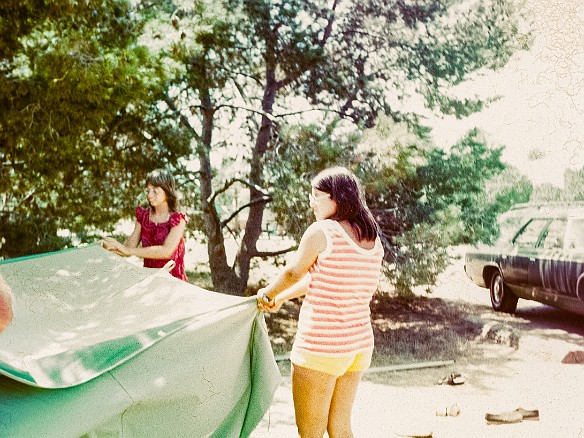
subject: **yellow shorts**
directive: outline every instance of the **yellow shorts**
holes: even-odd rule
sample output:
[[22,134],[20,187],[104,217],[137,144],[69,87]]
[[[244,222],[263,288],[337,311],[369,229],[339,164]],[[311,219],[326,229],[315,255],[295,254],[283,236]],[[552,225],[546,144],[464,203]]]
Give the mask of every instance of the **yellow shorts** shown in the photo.
[[370,367],[372,357],[373,349],[348,356],[332,357],[317,355],[293,349],[291,353],[290,359],[293,364],[302,367],[318,371],[339,377],[343,375],[347,372],[357,372],[364,371]]

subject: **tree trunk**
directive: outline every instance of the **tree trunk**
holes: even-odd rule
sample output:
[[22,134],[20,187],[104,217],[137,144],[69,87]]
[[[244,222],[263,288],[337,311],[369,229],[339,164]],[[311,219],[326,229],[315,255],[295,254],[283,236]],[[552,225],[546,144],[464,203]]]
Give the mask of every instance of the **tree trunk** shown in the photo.
[[[264,209],[267,201],[261,201],[263,194],[256,188],[263,187],[263,162],[262,158],[268,147],[272,133],[273,123],[267,114],[272,114],[274,102],[278,88],[275,73],[275,62],[267,61],[266,84],[262,101],[262,109],[263,113],[260,128],[252,154],[249,180],[251,184],[249,188],[250,204],[249,214],[242,242],[238,252],[234,266],[242,282],[242,287],[245,288],[248,280],[251,260],[257,255],[257,242],[261,235]],[[268,54],[267,58],[270,59],[270,45],[268,45]]]
[[277,63],[275,42],[278,36],[268,33],[266,37],[266,82],[262,102],[262,117],[260,127],[252,153],[249,180],[250,207],[243,237],[232,268],[228,266],[225,250],[225,246],[220,219],[214,205],[214,201],[210,198],[212,194],[212,176],[209,155],[213,125],[213,115],[211,99],[208,88],[201,90],[201,101],[203,108],[203,133],[202,137],[203,149],[199,154],[201,163],[200,173],[202,204],[206,230],[208,238],[208,252],[213,284],[216,291],[232,294],[243,295],[247,286],[252,259],[258,255],[257,242],[261,235],[264,209],[267,202],[262,192],[257,188],[263,188],[263,156],[268,148],[272,135],[273,123],[270,117],[272,113],[277,92],[283,85],[276,80]]
[[242,294],[245,285],[235,272],[233,268],[228,265],[221,221],[214,204],[212,197],[213,192],[212,179],[212,172],[210,158],[210,152],[212,144],[212,133],[214,125],[214,113],[208,89],[200,90],[201,100],[203,108],[202,113],[203,123],[201,141],[202,145],[197,148],[200,164],[200,170],[199,177],[202,209],[206,234],[208,239],[207,247],[211,274],[213,285],[215,291],[234,295]]

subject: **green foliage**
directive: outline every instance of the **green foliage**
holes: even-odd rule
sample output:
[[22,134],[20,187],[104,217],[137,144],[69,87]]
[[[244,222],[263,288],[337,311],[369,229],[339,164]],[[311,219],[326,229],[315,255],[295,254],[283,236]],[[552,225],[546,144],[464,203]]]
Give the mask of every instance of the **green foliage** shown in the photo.
[[504,164],[500,161],[501,149],[492,149],[487,146],[484,137],[475,129],[470,132],[447,152],[440,150],[434,150],[428,157],[428,163],[418,169],[415,180],[411,184],[418,184],[423,195],[422,202],[427,220],[431,222],[436,222],[435,213],[443,211],[449,207],[457,207],[459,211],[459,219],[465,224],[465,228],[451,240],[450,244],[472,243],[483,240],[489,240],[494,229],[485,229],[485,224],[495,223],[495,217],[488,213],[495,213],[490,206],[479,202],[485,188],[485,182],[504,170]]
[[[486,192],[488,182],[505,168],[500,159],[502,150],[489,148],[479,132],[474,129],[448,151],[432,147],[421,140],[403,125],[380,119],[381,123],[363,138],[372,159],[364,160],[358,172],[366,188],[368,203],[384,232],[387,268],[385,273],[398,292],[405,295],[411,294],[413,287],[432,284],[448,262],[446,248],[451,245],[491,240],[497,237],[496,216],[509,208],[510,204],[529,197],[530,186],[523,192],[518,184],[515,192],[501,182],[490,187],[490,193]],[[385,154],[377,154],[382,148],[386,150]]]
[[508,210],[515,204],[528,202],[531,197],[533,189],[532,183],[516,168],[512,166],[507,166],[501,173],[490,179],[485,182],[484,194],[477,196],[475,211],[469,214],[466,221],[471,228],[467,238],[463,241],[473,244],[479,242],[492,243],[500,237],[500,231],[497,220],[500,214]]
[[[195,144],[200,166],[199,176],[202,204],[201,226],[209,237],[210,260],[215,280],[233,284],[246,281],[251,258],[257,255],[255,244],[260,234],[264,206],[269,206],[291,235],[298,236],[310,217],[304,198],[309,177],[326,165],[337,163],[348,165],[366,179],[383,219],[389,217],[391,234],[397,236],[412,229],[416,223],[437,220],[438,213],[446,208],[437,201],[438,193],[429,205],[410,201],[422,198],[427,187],[415,186],[420,159],[426,160],[427,144],[417,137],[427,138],[428,129],[420,125],[418,116],[397,111],[393,102],[418,94],[434,110],[461,116],[480,110],[484,102],[448,96],[448,86],[462,82],[471,72],[484,68],[498,68],[520,44],[522,38],[515,25],[519,17],[509,1],[480,0],[471,6],[462,1],[380,2],[375,0],[360,2],[230,0],[222,3],[196,2],[193,9],[177,2],[176,8],[168,7],[170,1],[163,2],[156,20],[173,43],[159,51],[164,64],[176,63],[180,68],[168,91],[169,114],[183,118],[182,126]],[[416,138],[393,153],[382,151],[360,151],[354,143],[337,134],[338,130],[317,129],[318,123],[327,127],[336,116],[362,127],[374,127],[380,114],[395,122],[406,122]],[[248,208],[248,220],[234,268],[226,265],[221,234],[231,219],[225,204],[239,197],[240,183],[249,184],[249,204],[235,203],[239,209]],[[211,165],[213,158],[239,148],[239,167]],[[318,111],[314,127],[295,111],[296,102]],[[381,165],[376,155],[382,156],[392,165]],[[285,116],[289,112],[296,113],[294,118]],[[398,208],[401,215],[390,214]]]
[[[480,110],[485,102],[449,96],[448,89],[482,68],[499,68],[526,39],[517,29],[519,15],[510,0],[449,1],[427,0],[413,2],[368,0],[359,2],[235,0],[186,2],[169,0],[151,2],[112,0],[98,2],[7,0],[0,5],[0,189],[0,235],[4,237],[1,258],[69,244],[44,238],[65,227],[90,239],[91,229],[110,229],[119,218],[133,216],[133,207],[140,202],[144,174],[155,167],[167,167],[176,174],[192,219],[189,227],[203,231],[208,242],[213,283],[223,283],[218,289],[243,289],[261,231],[264,208],[269,205],[291,236],[298,236],[312,217],[307,207],[306,194],[310,177],[326,166],[339,163],[353,168],[367,187],[367,199],[383,226],[390,247],[397,249],[394,280],[402,288],[431,281],[440,264],[441,256],[428,248],[442,248],[447,242],[473,241],[491,233],[481,222],[476,206],[486,179],[500,171],[498,152],[488,149],[475,132],[446,153],[432,148],[418,115],[399,111],[395,103],[417,94],[434,111],[461,116]],[[250,213],[234,267],[226,264],[223,234],[239,208]],[[377,126],[377,133],[356,134],[341,121],[347,120],[360,128]],[[502,193],[501,205],[522,194]],[[444,237],[437,241],[430,232],[439,228]],[[310,122],[297,108],[311,109]],[[416,258],[425,269],[414,272]]]
[[178,157],[189,152],[189,139],[177,137],[176,124],[159,119],[155,105],[165,80],[164,75],[145,48],[136,41],[143,27],[129,2],[109,0],[91,6],[67,1],[39,2],[4,2],[1,7],[0,35],[4,45],[0,46],[0,104],[3,110],[0,116],[0,192],[4,194],[0,206],[0,233],[5,239],[0,256],[6,257],[63,248],[67,240],[44,238],[63,228],[84,233],[89,226],[109,229],[122,217],[131,217],[133,210],[130,206],[140,201],[143,174],[156,167],[178,167]]
[[308,196],[311,190],[310,181],[318,172],[332,165],[342,165],[350,167],[358,138],[354,134],[338,135],[331,134],[336,126],[336,121],[328,126],[322,127],[315,125],[288,126],[281,130],[278,147],[268,152],[265,159],[271,162],[278,162],[280,166],[270,166],[266,182],[271,189],[272,197],[270,208],[275,214],[276,221],[285,228],[288,235],[294,239],[299,240],[307,225],[313,221],[314,216],[309,207]]
[[[48,252],[71,245],[71,239],[58,236],[54,222],[44,216],[44,212],[34,208],[34,210],[29,211],[27,215],[20,215],[10,222],[9,226],[3,226],[0,231],[2,237],[0,241],[0,253],[8,254],[12,257],[24,256],[31,254]],[[18,241],[18,245],[13,244]]]
[[429,286],[435,284],[437,277],[448,265],[450,260],[446,250],[448,239],[440,234],[441,228],[445,225],[440,223],[435,226],[423,223],[418,223],[410,230],[396,237],[393,242],[386,245],[386,262],[384,266],[384,274],[400,296],[413,296],[413,288],[419,285]]
[[557,202],[584,201],[584,168],[574,170],[568,168],[564,173],[564,186],[560,188],[549,183],[540,184],[535,186],[530,200],[536,202],[544,202],[548,201]]
[[567,169],[564,174],[564,185],[563,190],[554,189],[552,186],[547,187],[543,186],[538,187],[537,194],[536,192],[533,200],[542,201],[584,201],[584,168],[576,170]]

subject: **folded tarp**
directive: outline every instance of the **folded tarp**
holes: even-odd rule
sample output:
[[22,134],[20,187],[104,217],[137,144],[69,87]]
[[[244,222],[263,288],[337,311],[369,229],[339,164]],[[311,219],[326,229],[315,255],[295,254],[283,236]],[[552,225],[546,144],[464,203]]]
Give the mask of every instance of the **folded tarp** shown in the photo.
[[15,294],[13,323],[0,335],[0,382],[0,437],[66,437],[93,436],[146,437],[188,436],[193,437],[229,437],[248,436],[267,410],[280,378],[271,349],[263,317],[257,310],[254,298],[243,298],[210,292],[172,277],[167,271],[138,267],[96,245],[82,248],[0,263],[0,272]]

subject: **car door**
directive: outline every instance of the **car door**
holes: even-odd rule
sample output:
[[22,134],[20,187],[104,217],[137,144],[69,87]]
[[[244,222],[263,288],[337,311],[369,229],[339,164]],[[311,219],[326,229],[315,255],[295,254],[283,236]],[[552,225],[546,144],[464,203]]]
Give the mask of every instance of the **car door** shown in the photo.
[[573,217],[565,222],[565,227],[563,247],[560,257],[554,256],[550,257],[542,264],[544,288],[555,294],[572,297],[577,297],[577,286],[578,280],[584,271],[584,219],[580,217]]
[[549,222],[542,235],[530,260],[528,279],[529,285],[535,288],[545,290],[552,293],[556,293],[565,294],[569,293],[569,276],[570,266],[564,250],[564,238],[566,230],[567,220],[564,218],[555,218]]
[[512,250],[506,255],[502,255],[501,266],[504,280],[508,285],[528,286],[530,261],[536,257],[537,247],[543,232],[551,220],[547,218],[534,218],[528,222],[523,226],[512,240],[513,246]]

